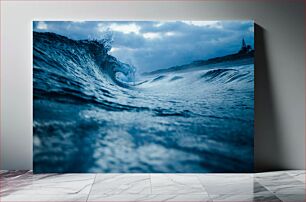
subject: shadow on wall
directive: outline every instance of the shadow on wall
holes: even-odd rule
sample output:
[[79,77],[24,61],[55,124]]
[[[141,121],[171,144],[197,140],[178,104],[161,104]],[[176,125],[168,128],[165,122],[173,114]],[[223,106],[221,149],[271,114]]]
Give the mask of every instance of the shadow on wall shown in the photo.
[[255,24],[255,93],[255,115],[254,148],[255,172],[271,171],[275,170],[279,170],[284,169],[280,166],[280,162],[282,158],[282,153],[280,143],[280,134],[277,117],[275,106],[275,100],[271,78],[269,59],[268,59],[265,40],[266,40],[266,30],[258,24]]

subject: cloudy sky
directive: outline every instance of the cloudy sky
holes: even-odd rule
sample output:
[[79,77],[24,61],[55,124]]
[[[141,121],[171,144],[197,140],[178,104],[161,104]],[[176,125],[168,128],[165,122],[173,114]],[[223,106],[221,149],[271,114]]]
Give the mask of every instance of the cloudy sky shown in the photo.
[[99,39],[111,35],[113,40],[112,47],[109,53],[117,58],[121,61],[135,66],[138,72],[152,71],[157,69],[166,68],[177,65],[187,64],[195,60],[206,59],[213,57],[220,56],[236,52],[240,49],[242,37],[249,44],[254,48],[254,26],[253,21],[164,21],[160,22],[156,21],[35,21],[33,24],[34,31],[45,32],[53,32],[76,40],[83,39]]

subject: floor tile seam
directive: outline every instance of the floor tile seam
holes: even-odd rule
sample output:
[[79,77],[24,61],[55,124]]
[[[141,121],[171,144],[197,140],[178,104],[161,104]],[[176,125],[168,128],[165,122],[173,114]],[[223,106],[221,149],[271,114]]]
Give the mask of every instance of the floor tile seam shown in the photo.
[[196,177],[198,180],[200,184],[204,189],[206,193],[208,196],[209,200],[213,201],[213,198],[212,198],[210,193],[208,191],[205,185],[203,184],[198,175],[196,175]]
[[89,198],[93,187],[96,180],[97,174],[95,174],[93,182],[90,188],[90,190],[87,196],[86,201],[87,202]]
[[152,187],[152,174],[149,174],[150,182],[150,194],[153,194]]

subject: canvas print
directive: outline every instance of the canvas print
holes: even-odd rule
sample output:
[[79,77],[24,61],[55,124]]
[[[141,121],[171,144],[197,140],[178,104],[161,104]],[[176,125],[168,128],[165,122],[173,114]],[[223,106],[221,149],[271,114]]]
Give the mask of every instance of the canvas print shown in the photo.
[[254,96],[254,21],[33,21],[33,165],[34,173],[98,172],[109,173],[198,173],[253,172]]

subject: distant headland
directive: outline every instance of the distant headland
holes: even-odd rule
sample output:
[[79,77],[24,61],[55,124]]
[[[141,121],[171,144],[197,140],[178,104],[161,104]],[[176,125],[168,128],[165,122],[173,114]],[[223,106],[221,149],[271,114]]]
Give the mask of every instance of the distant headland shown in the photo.
[[236,61],[244,59],[250,59],[254,57],[254,49],[250,46],[252,45],[247,45],[243,37],[240,50],[236,53],[218,57],[211,58],[206,60],[199,60],[191,62],[191,63],[178,66],[174,66],[166,69],[161,69],[150,72],[146,72],[142,74],[144,75],[148,75],[164,73],[176,71],[181,71],[193,68],[215,64],[219,63]]

